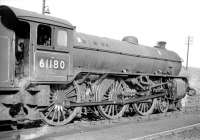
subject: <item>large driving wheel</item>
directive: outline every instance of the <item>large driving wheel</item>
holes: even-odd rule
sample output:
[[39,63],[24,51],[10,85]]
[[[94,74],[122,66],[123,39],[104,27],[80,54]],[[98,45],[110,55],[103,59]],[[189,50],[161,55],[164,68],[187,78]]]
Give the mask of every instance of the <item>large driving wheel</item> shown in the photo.
[[160,113],[164,113],[168,111],[169,107],[169,100],[163,97],[160,97],[158,100],[158,110]]
[[[99,98],[98,100],[103,102],[104,101],[119,101],[123,100],[123,86],[122,82],[124,81],[118,81],[111,79],[104,79],[99,86],[98,93]],[[97,106],[98,110],[103,117],[109,119],[115,119],[121,117],[122,117],[123,114],[127,107],[127,105],[103,105],[101,106]]]
[[50,103],[48,107],[43,110],[41,114],[42,116],[42,118],[47,124],[56,126],[63,125],[64,125],[70,122],[76,115],[80,109],[80,107],[70,107],[71,102],[72,103],[75,103],[80,101],[79,91],[78,86],[74,83],[72,84],[71,84],[66,87],[58,88],[51,91],[50,98]]
[[155,107],[157,100],[155,99],[149,99],[141,102],[135,103],[133,105],[134,109],[136,112],[137,113],[143,116],[149,115],[152,114],[155,108]]

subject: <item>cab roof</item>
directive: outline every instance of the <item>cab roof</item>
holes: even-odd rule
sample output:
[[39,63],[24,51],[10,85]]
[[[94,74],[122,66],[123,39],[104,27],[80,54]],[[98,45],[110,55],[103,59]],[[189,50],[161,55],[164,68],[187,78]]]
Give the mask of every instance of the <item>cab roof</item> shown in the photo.
[[58,18],[50,16],[48,16],[34,12],[29,11],[16,8],[4,5],[0,6],[0,16],[9,20],[10,18],[10,22],[11,21],[19,19],[22,19],[36,22],[50,24],[59,26],[68,28],[73,29],[75,28],[71,23],[65,20]]

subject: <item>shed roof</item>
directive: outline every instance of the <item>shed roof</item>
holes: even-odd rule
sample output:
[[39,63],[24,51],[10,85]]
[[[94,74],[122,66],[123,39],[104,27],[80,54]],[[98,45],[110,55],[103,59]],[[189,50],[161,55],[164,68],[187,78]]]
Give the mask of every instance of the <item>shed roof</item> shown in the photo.
[[60,26],[69,28],[73,29],[74,27],[71,23],[66,20],[65,20],[58,18],[50,16],[48,16],[34,12],[29,11],[16,8],[4,5],[3,5],[1,6],[0,7],[0,16],[4,16],[10,18],[24,19],[27,20],[38,22],[50,24]]

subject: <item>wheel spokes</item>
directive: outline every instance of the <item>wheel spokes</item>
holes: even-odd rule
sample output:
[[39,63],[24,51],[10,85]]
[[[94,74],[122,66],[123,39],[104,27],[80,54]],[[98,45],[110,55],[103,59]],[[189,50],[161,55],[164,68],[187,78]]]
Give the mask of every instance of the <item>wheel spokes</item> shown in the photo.
[[[48,109],[49,111],[47,112],[46,119],[51,113],[54,110],[55,106],[53,106]],[[50,109],[50,110],[49,109]]]
[[166,99],[162,97],[162,98],[159,99],[158,104],[158,110],[160,113],[164,113],[168,111],[169,106],[169,102],[168,99]]
[[66,90],[59,89],[61,90],[53,90],[53,91],[50,95],[50,102],[49,106],[45,109],[44,110],[41,114],[44,121],[51,125],[63,125],[71,121],[76,115],[76,114],[80,109],[80,107],[70,107],[70,103],[73,102],[79,102],[80,100],[79,94],[78,94],[74,84],[64,89]]
[[109,110],[108,115],[112,116],[112,105],[109,105]]
[[[122,99],[119,95],[120,93],[121,95],[123,91],[123,87],[121,82],[110,79],[104,79],[100,85],[100,89],[99,94],[101,97],[100,101],[115,101],[122,100]],[[103,106],[99,106],[98,109],[100,113],[104,117],[110,119],[114,119],[122,116],[123,114],[123,113],[127,107],[127,105],[105,105]]]
[[155,99],[151,99],[151,101],[148,100],[147,102],[141,102],[132,104],[134,108],[134,109],[138,114],[143,115],[143,116],[148,115],[152,113],[153,113],[153,111],[155,107],[156,100]]

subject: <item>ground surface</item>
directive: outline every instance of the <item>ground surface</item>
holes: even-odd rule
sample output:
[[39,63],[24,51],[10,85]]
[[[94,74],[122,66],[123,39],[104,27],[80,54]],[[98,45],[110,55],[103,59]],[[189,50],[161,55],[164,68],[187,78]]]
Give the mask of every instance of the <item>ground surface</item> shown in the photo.
[[196,128],[189,130],[184,131],[179,133],[167,136],[165,136],[154,139],[152,140],[200,140],[200,127],[196,127]]
[[[200,123],[200,113],[199,111],[197,112],[183,113],[179,113],[171,116],[165,117],[161,119],[153,119],[146,121],[136,122],[135,120],[131,121],[132,120],[121,122],[123,123],[118,123],[110,125],[94,125],[92,128],[90,124],[89,128],[86,121],[85,126],[84,123],[80,123],[80,127],[69,127],[71,126],[63,127],[58,127],[53,130],[52,129],[48,127],[44,127],[41,129],[37,131],[26,134],[27,133],[21,134],[21,139],[24,140],[35,138],[33,139],[38,140],[130,140],[136,138],[141,137],[155,133],[186,126],[198,123]],[[171,139],[171,137],[164,137],[166,138]],[[174,136],[174,138],[178,137],[179,136]],[[200,133],[194,132],[198,134]],[[180,136],[182,135],[180,132]]]

